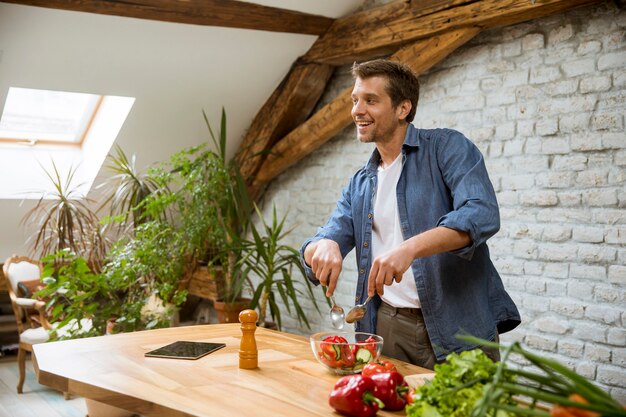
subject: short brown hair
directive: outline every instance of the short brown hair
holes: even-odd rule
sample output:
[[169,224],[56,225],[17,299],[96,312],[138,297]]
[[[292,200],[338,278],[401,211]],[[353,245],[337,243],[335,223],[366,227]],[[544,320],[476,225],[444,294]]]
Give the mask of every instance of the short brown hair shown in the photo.
[[396,107],[404,100],[410,100],[412,107],[405,120],[409,123],[413,121],[416,111],[419,95],[419,83],[417,75],[406,65],[399,62],[382,59],[376,59],[358,64],[355,62],[352,68],[352,75],[356,78],[364,79],[376,76],[381,76],[387,79],[386,91],[391,98],[393,106]]

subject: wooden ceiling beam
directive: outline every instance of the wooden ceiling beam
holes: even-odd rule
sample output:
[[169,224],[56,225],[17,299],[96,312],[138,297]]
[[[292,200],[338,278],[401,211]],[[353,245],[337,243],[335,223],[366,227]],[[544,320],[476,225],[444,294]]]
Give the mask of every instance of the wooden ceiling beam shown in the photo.
[[302,123],[308,118],[324,91],[327,83],[333,73],[334,67],[327,65],[311,64],[296,63],[285,78],[256,115],[243,140],[235,157],[243,177],[249,184],[267,157],[267,151],[279,140]]
[[[303,58],[304,61],[342,65],[383,55],[388,52],[404,44],[456,29],[460,27],[475,26],[483,29],[514,24],[561,12],[572,8],[599,2],[604,0],[484,0],[468,2],[461,1],[439,2],[430,0],[423,10],[418,8],[415,2],[400,1],[358,13],[336,20],[325,34],[319,38]],[[448,7],[432,13],[423,14],[441,7]]]
[[[291,132],[275,145],[258,172],[251,188],[253,195],[257,195],[264,186],[287,169],[320,147],[342,130],[352,123],[351,110],[351,97],[352,87],[344,90],[331,102],[317,112],[311,118]],[[406,63],[418,74],[422,73],[442,60],[459,47],[467,42],[480,32],[480,28],[463,28],[420,41],[405,47],[389,58]]]
[[129,1],[101,0],[0,0],[2,2],[81,12],[85,12],[178,23],[282,32],[316,35],[321,35],[327,30],[334,20],[332,18],[234,0],[135,0]]
[[480,0],[410,0],[409,3],[415,14],[424,15],[433,13],[442,10],[458,6],[462,4],[474,2]]

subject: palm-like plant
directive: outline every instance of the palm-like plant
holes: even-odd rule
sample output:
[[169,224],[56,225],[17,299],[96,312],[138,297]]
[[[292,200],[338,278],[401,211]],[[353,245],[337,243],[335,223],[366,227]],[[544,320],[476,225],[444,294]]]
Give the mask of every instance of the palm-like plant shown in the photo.
[[152,216],[147,212],[145,202],[147,197],[157,192],[161,186],[154,177],[144,172],[139,172],[136,168],[136,156],[134,155],[129,159],[120,146],[115,144],[115,154],[108,154],[109,164],[105,166],[114,175],[96,188],[104,188],[112,191],[99,208],[109,205],[110,215],[118,218],[121,228],[125,229],[127,225],[132,225],[133,230],[146,221],[153,220]]
[[38,229],[33,241],[33,253],[42,257],[64,249],[68,249],[86,259],[94,270],[99,270],[107,250],[107,243],[97,216],[90,206],[94,202],[79,193],[79,185],[73,185],[76,168],[70,168],[66,177],[62,178],[56,165],[52,160],[52,172],[43,169],[55,188],[51,195],[45,192],[33,208],[27,212],[22,221],[23,225],[35,220],[38,225]]
[[298,295],[304,295],[303,291],[295,285],[299,283],[293,279],[294,267],[302,275],[308,295],[319,313],[319,308],[315,300],[310,282],[305,278],[305,273],[299,258],[299,253],[296,249],[280,242],[294,229],[284,230],[286,215],[278,221],[275,205],[273,208],[271,225],[267,223],[256,205],[256,211],[263,226],[263,235],[252,222],[250,226],[252,240],[244,241],[244,255],[242,259],[245,274],[254,273],[260,280],[253,296],[251,307],[259,309],[259,325],[265,325],[267,318],[267,308],[269,307],[271,318],[280,330],[281,326],[281,314],[277,302],[276,291],[290,315],[292,306],[300,323],[310,327],[306,316],[299,302]]

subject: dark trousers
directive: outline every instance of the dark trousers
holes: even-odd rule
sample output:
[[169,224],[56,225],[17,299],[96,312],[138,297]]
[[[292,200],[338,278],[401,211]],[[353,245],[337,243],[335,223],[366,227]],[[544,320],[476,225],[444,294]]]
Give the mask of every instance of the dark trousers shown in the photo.
[[[379,308],[377,321],[376,334],[382,336],[384,340],[382,355],[414,364],[432,370],[435,364],[445,362],[445,360],[437,361],[434,351],[429,339],[421,309],[415,308],[395,308],[383,302]],[[500,361],[500,352],[493,348],[481,347],[488,357],[494,361]]]

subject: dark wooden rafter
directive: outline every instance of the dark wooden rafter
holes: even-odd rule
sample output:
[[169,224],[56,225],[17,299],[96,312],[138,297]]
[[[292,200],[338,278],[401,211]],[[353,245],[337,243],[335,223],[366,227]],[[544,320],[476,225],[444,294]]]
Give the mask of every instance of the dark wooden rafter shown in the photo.
[[86,12],[135,18],[189,24],[237,28],[316,35],[324,34],[334,20],[332,18],[234,0],[135,0],[129,1],[101,0],[2,0],[2,2],[82,12]]
[[[253,195],[258,195],[263,186],[291,166],[312,152],[320,147],[343,129],[352,123],[351,110],[351,97],[352,87],[342,91],[333,101],[322,108],[307,121],[291,132],[276,145],[259,171],[254,181],[250,187]],[[442,60],[459,47],[474,37],[480,30],[476,28],[464,28],[424,40],[419,41],[400,50],[389,58],[406,63],[418,74],[427,70]]]
[[434,65],[472,37],[482,29],[511,25],[606,0],[400,0],[335,20],[325,17],[233,0],[0,0],[2,2],[67,10],[181,23],[320,35],[309,51],[295,63],[287,76],[256,115],[236,155],[236,159],[255,196],[269,181],[318,148],[351,123],[351,88],[342,92],[337,98],[306,120],[324,90],[334,66],[341,65],[396,53],[391,57],[411,65],[419,74]]
[[267,156],[267,150],[272,148],[274,144],[308,118],[325,89],[327,83],[334,70],[333,66],[320,64],[303,64],[296,62],[288,74],[279,86],[265,103],[255,117],[246,134],[237,152],[235,159],[239,165],[243,178],[250,183]]
[[[421,9],[410,3],[402,1],[358,13],[336,20],[329,29],[311,48],[303,57],[304,61],[341,65],[374,57],[398,48],[403,44],[449,31],[462,26],[476,26],[484,29],[494,27],[505,26],[546,16],[576,7],[600,2],[601,0],[481,0],[469,2],[449,2],[450,7],[430,13],[431,8]],[[449,5],[444,3],[438,6],[443,7]]]
[[[313,61],[337,65],[377,57],[411,43],[413,44],[398,51],[393,57],[411,65],[419,73],[434,65],[473,36],[468,34],[486,28],[510,25],[550,15],[581,6],[601,2],[605,0],[401,0],[336,20],[327,33],[318,40],[301,60],[305,62]],[[351,123],[350,110],[350,89],[346,89],[332,102],[321,109],[308,120],[281,139],[270,151],[266,150],[269,155],[259,170],[253,182],[249,182],[252,193],[258,196],[271,180],[321,146]],[[458,43],[442,41],[456,35]],[[431,36],[436,46],[434,51],[429,51]],[[420,57],[416,60],[411,60],[412,55]],[[418,65],[427,65],[419,70]],[[448,48],[442,48],[444,42]],[[432,58],[426,58],[433,52]]]

